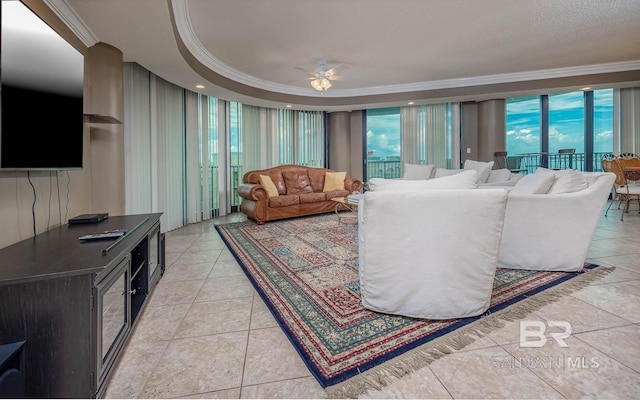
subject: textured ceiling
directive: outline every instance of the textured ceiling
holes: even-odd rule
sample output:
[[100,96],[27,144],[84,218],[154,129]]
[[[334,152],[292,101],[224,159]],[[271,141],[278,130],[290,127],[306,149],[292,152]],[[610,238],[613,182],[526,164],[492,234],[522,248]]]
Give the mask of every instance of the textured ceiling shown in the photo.
[[[367,103],[366,96],[447,88],[632,70],[640,73],[640,0],[244,0],[49,0],[53,5],[65,3],[72,9],[77,22],[85,26],[96,40],[110,44],[122,50],[126,61],[135,61],[163,78],[193,90],[198,83],[205,85],[204,93],[254,104],[288,102],[312,105],[320,94],[311,88],[305,72],[318,68],[318,59],[327,59],[329,68],[343,63],[339,79],[318,104],[327,109],[332,99],[349,97],[335,105]],[[403,97],[395,95],[394,102]]]

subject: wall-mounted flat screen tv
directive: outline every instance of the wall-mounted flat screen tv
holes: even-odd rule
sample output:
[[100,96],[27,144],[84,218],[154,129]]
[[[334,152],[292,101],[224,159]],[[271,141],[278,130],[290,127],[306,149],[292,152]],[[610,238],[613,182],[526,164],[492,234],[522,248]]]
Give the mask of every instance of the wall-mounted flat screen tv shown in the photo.
[[0,71],[1,90],[0,131],[0,170],[61,170],[82,168],[83,144],[83,92],[84,56],[79,52],[19,0],[2,0]]

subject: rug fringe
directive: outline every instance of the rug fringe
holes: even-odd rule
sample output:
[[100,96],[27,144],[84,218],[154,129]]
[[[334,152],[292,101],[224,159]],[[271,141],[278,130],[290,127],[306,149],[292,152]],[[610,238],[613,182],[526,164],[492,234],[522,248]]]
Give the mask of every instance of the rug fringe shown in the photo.
[[335,399],[346,398],[356,398],[371,390],[379,390],[409,374],[423,368],[432,362],[446,355],[462,349],[488,334],[505,326],[506,322],[510,322],[522,319],[531,313],[568,295],[588,286],[613,271],[615,267],[600,266],[596,269],[587,271],[580,276],[539,293],[496,313],[485,315],[476,322],[466,327],[461,328],[446,337],[436,339],[404,354],[366,371],[341,383],[325,388],[327,398]]

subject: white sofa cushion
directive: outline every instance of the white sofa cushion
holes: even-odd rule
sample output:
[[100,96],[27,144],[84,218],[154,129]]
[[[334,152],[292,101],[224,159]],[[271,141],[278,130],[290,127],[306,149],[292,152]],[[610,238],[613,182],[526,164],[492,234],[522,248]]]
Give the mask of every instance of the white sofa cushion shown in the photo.
[[423,180],[430,179],[432,174],[433,169],[434,165],[424,165],[404,163],[404,171],[402,179],[405,180]]
[[369,180],[369,187],[371,191],[404,190],[410,191],[415,190],[453,189],[476,189],[477,173],[475,170],[469,170],[450,176],[425,180],[405,180],[393,179],[373,178]]
[[505,169],[490,170],[490,172],[486,181],[486,183],[491,183],[504,182],[509,181],[512,175],[512,173],[510,170],[505,168]]
[[551,170],[544,168],[538,168],[536,171],[536,175],[550,175],[554,176],[554,182],[553,184],[548,192],[550,194],[557,194],[577,192],[585,189],[589,186],[586,178],[581,171],[568,169],[564,170]]
[[493,161],[488,162],[484,162],[471,160],[465,160],[463,168],[465,170],[473,169],[478,172],[477,183],[481,184],[482,183],[486,183],[488,177],[493,167],[494,163]]
[[460,173],[465,171],[462,169],[452,169],[440,168],[436,168],[433,174],[433,178],[440,178],[442,177],[454,175]]
[[518,181],[510,192],[510,194],[526,195],[531,194],[547,194],[554,182],[555,178],[553,174],[527,174]]

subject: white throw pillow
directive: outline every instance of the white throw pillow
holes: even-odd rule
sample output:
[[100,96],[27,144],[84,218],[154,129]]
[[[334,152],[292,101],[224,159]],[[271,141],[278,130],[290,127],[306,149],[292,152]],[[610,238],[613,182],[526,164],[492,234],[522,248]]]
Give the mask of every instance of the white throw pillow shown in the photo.
[[463,169],[467,170],[472,169],[476,170],[478,173],[477,183],[486,183],[487,179],[494,164],[494,161],[487,162],[483,162],[471,160],[465,160]]
[[555,180],[554,174],[546,174],[543,173],[539,174],[527,174],[518,181],[508,195],[518,194],[516,195],[540,194],[544,194],[548,193]]
[[535,174],[540,174],[540,175],[544,174],[548,175],[550,174],[555,176],[555,171],[553,170],[542,167],[538,167],[536,170]]
[[510,179],[512,174],[510,170],[505,168],[506,169],[491,170],[487,179],[486,182],[487,183],[505,182],[509,180]]
[[402,179],[405,180],[423,180],[430,179],[433,169],[433,165],[426,165],[412,164],[404,163],[404,173]]
[[587,180],[581,172],[576,170],[560,170],[555,172],[555,180],[548,193],[551,194],[555,194],[570,193],[580,191],[586,189],[588,186]]
[[473,189],[477,188],[477,171],[473,170],[469,170],[451,176],[431,179],[429,180],[407,180],[391,179],[373,178],[369,181],[370,191],[405,191],[428,190],[463,189]]
[[449,176],[460,173],[464,171],[463,169],[455,169],[435,168],[434,178],[438,178],[442,177]]
[[583,190],[589,186],[586,178],[582,172],[577,170],[552,170],[545,168],[538,168],[535,174],[554,176],[554,182],[548,193],[553,194],[571,193]]

